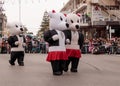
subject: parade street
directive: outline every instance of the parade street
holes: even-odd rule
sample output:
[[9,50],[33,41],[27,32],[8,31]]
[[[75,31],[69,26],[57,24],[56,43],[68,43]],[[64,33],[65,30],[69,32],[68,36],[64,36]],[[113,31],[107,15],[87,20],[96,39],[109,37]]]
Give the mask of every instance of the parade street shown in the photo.
[[25,66],[18,66],[17,61],[16,64],[17,65],[13,66],[9,65],[8,61],[9,59],[9,54],[0,54],[0,86],[120,86],[120,55],[97,55],[87,54],[83,54],[81,60],[79,64],[78,73],[72,73],[69,71],[60,76],[54,76],[52,73],[52,71],[51,66],[49,62],[46,62],[46,58],[47,54],[26,54],[25,57]]

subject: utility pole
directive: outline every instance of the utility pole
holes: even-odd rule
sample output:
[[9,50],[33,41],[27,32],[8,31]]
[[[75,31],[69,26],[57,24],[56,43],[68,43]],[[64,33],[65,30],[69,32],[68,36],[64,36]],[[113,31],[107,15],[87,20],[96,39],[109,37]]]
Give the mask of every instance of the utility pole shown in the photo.
[[[0,20],[2,24],[0,26],[0,38],[2,38],[4,28],[3,30],[3,17],[1,16]],[[3,14],[3,10],[4,12],[3,7],[4,1],[0,0],[0,15]]]
[[108,33],[106,34],[108,34],[107,37],[108,35],[107,39],[108,37],[110,41],[112,37],[112,34],[111,29],[112,31],[111,26],[107,25],[106,28],[106,29]]
[[21,24],[21,0],[19,0],[19,21]]
[[109,37],[110,41],[112,37],[111,29],[111,25],[109,28],[109,35],[110,39]]

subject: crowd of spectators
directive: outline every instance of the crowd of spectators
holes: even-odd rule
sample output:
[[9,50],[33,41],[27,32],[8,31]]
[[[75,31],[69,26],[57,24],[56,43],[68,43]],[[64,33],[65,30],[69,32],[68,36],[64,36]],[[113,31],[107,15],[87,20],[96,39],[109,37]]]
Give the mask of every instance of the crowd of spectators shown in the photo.
[[[111,38],[113,39],[109,40],[102,38],[89,39],[85,39],[84,44],[81,50],[82,52],[82,53],[86,54],[84,53],[100,54],[106,54],[104,53],[111,54],[120,54],[120,38],[114,37],[116,38]],[[30,37],[31,36],[26,36],[26,46],[24,47],[25,49],[25,53],[48,53],[48,45],[49,47],[48,43],[45,42],[43,38],[39,39],[40,40]],[[10,53],[10,47],[7,41],[7,39],[3,38],[0,40],[0,53],[4,54],[5,53]]]
[[29,38],[31,37],[26,37],[26,41],[25,52],[28,53],[47,53],[48,51],[48,45],[44,40],[43,38],[42,38],[38,40],[34,38],[35,39]]
[[116,38],[111,38],[111,40],[104,39],[104,38],[90,39],[86,39],[84,42],[83,48],[82,49],[82,53],[88,53],[99,54],[103,53],[114,54],[120,54],[120,38],[114,37]]
[[10,53],[10,47],[6,38],[1,38],[0,41],[0,53]]
[[[42,39],[38,39],[40,40],[30,37],[31,36],[26,36],[26,46],[24,47],[25,51],[25,53],[47,53],[48,51],[48,44]],[[1,38],[0,43],[0,53],[3,54],[10,53],[10,47],[8,43],[7,39],[3,38]]]

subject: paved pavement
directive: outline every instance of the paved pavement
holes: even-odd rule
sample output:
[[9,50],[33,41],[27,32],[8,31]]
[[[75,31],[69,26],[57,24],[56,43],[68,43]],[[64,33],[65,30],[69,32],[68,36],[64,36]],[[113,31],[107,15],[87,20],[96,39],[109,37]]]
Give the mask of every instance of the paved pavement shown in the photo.
[[96,55],[84,54],[81,59],[78,70],[78,73],[72,73],[69,71],[61,76],[53,76],[52,73],[51,67],[49,62],[46,62],[46,54],[26,54],[25,57],[25,65],[24,67],[18,66],[17,62],[15,66],[10,66],[8,63],[9,58],[9,54],[0,54],[0,86],[120,86],[120,55]]

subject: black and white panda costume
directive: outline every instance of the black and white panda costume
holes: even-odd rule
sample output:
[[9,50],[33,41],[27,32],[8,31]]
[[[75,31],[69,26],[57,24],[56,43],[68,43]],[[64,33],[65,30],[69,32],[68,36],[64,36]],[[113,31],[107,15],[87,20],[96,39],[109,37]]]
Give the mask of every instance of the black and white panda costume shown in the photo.
[[83,34],[78,32],[78,30],[80,27],[79,23],[79,19],[78,15],[70,13],[70,14],[67,15],[67,22],[69,25],[69,30],[65,30],[64,32],[66,37],[66,52],[69,60],[66,61],[66,66],[65,71],[67,72],[68,71],[68,67],[71,62],[71,72],[77,72],[78,64],[79,64],[79,60],[81,57],[81,53],[80,49],[82,46],[84,41],[84,37]]
[[52,69],[53,71],[53,75],[62,75],[63,71],[65,65],[64,64],[66,60],[68,60],[67,56],[66,55],[65,40],[65,36],[63,32],[62,33],[62,29],[66,29],[69,25],[66,23],[64,18],[65,16],[61,13],[55,13],[54,11],[49,13],[50,19],[50,30],[49,30],[44,33],[44,39],[47,43],[48,41],[49,47],[48,55],[47,57],[47,61],[51,62]]
[[[18,61],[19,66],[24,66],[24,46],[25,46],[26,40],[25,40],[25,36],[23,35],[16,33],[16,35],[15,34],[14,35],[9,36],[9,38],[8,38],[8,42],[11,48],[11,52],[10,52],[10,59],[9,62],[11,65],[15,65],[15,62],[17,58],[17,61]],[[18,28],[18,26],[16,28],[19,29],[20,32],[19,33],[21,33],[23,31],[23,28]],[[15,28],[13,27],[13,28]],[[15,29],[14,29],[15,30]]]

